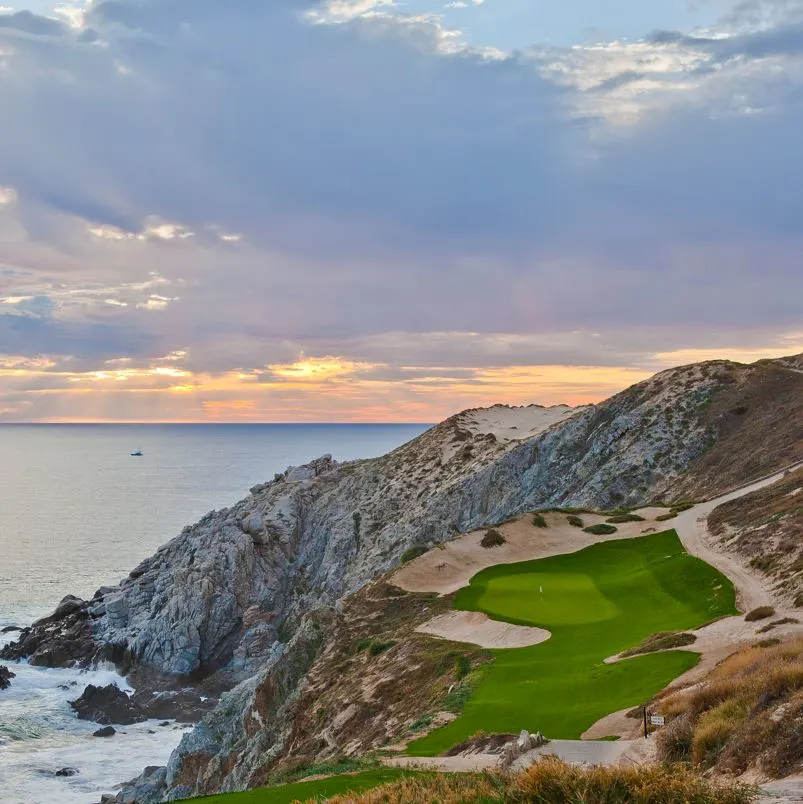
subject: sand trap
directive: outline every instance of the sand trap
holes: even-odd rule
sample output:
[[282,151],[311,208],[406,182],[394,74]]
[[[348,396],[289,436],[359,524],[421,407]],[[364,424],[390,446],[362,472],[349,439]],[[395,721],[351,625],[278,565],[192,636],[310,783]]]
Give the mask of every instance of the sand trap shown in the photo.
[[540,628],[515,625],[491,619],[481,612],[465,611],[453,611],[435,617],[418,627],[416,631],[453,641],[473,644],[483,648],[493,649],[520,648],[535,645],[545,641],[551,637],[551,632]]
[[574,408],[564,405],[545,407],[535,405],[520,407],[497,405],[490,408],[466,411],[461,418],[461,426],[476,435],[483,434],[493,434],[497,440],[504,443],[528,439],[544,431],[584,409],[583,407]]
[[[495,528],[505,536],[506,544],[492,548],[483,548],[480,544],[485,528],[462,536],[431,550],[400,568],[392,577],[391,583],[409,592],[436,592],[440,594],[449,594],[467,585],[472,577],[483,569],[494,565],[514,563],[574,552],[602,541],[639,537],[648,529],[667,530],[666,524],[649,520],[617,525],[617,532],[609,536],[594,536],[568,524],[565,514],[545,514],[549,528],[537,528],[532,523],[532,515],[528,514]],[[585,514],[581,516],[586,526],[606,521],[606,516]]]

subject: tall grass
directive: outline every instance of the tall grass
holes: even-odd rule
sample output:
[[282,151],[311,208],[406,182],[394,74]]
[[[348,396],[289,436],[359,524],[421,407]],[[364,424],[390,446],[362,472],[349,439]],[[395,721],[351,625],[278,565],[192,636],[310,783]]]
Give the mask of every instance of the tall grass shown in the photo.
[[[803,764],[803,638],[797,637],[773,646],[748,648],[726,659],[712,671],[703,685],[672,694],[662,701],[661,709],[671,722],[658,736],[659,757],[666,760],[689,760],[699,767],[715,767],[740,773],[758,763],[766,773],[777,774],[791,771]],[[784,703],[781,716],[774,715]]]
[[513,804],[746,804],[755,798],[753,791],[744,785],[709,782],[682,765],[651,765],[635,767],[590,767],[570,765],[554,757],[547,757],[518,775],[479,774],[424,776],[409,778],[359,794],[345,795],[329,800],[338,804],[487,804],[493,802],[509,802]]

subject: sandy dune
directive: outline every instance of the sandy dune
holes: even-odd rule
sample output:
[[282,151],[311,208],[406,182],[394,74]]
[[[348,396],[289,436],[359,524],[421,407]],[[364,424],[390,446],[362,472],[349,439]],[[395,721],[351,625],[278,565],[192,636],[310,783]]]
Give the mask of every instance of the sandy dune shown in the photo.
[[514,407],[503,405],[497,405],[490,408],[468,411],[463,414],[461,425],[474,434],[492,434],[502,443],[528,439],[546,430],[580,411],[583,407],[574,408],[564,405],[545,407],[534,405],[522,407]]
[[520,648],[538,644],[550,638],[550,632],[540,628],[515,625],[490,619],[483,612],[453,611],[435,617],[418,627],[417,631],[453,641],[471,643],[487,649]]

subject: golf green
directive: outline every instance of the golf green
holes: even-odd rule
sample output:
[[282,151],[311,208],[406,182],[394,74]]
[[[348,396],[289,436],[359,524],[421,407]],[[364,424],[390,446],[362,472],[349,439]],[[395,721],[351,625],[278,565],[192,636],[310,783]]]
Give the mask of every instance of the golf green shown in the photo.
[[479,732],[489,733],[539,731],[551,738],[577,738],[598,719],[613,712],[643,703],[700,660],[698,653],[674,651],[646,655],[607,665],[603,659],[636,645],[653,633],[695,628],[715,618],[736,613],[734,588],[729,580],[706,563],[687,554],[674,530],[639,538],[604,542],[575,553],[510,565],[498,565],[480,572],[455,597],[455,609],[484,612],[496,620],[549,629],[553,637],[533,647],[493,651],[495,660],[477,686],[458,719],[409,745],[408,753],[419,756],[434,756]]

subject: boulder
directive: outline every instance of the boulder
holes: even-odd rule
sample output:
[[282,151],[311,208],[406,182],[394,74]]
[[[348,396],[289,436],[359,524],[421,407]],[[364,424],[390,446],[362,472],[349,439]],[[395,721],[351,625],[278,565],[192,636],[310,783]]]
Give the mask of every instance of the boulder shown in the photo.
[[132,702],[128,695],[115,684],[111,684],[104,687],[88,685],[80,697],[69,704],[77,712],[79,719],[94,721],[103,725],[113,724],[126,725],[144,721],[146,718]]
[[4,690],[8,688],[11,684],[11,679],[15,677],[15,673],[12,672],[5,666],[0,665],[0,690]]
[[209,712],[213,710],[217,702],[216,698],[201,695],[191,687],[178,690],[158,691],[138,691],[131,697],[131,704],[148,719],[156,719],[160,720],[171,719],[183,723],[195,723],[199,721]]
[[56,771],[55,775],[59,777],[71,777],[79,774],[78,768],[70,767],[65,767]]
[[102,738],[111,737],[115,735],[116,731],[113,726],[105,726],[93,732],[93,737],[98,737]]
[[20,632],[22,629],[16,626],[6,626],[0,630],[0,634],[5,634],[15,632]]

